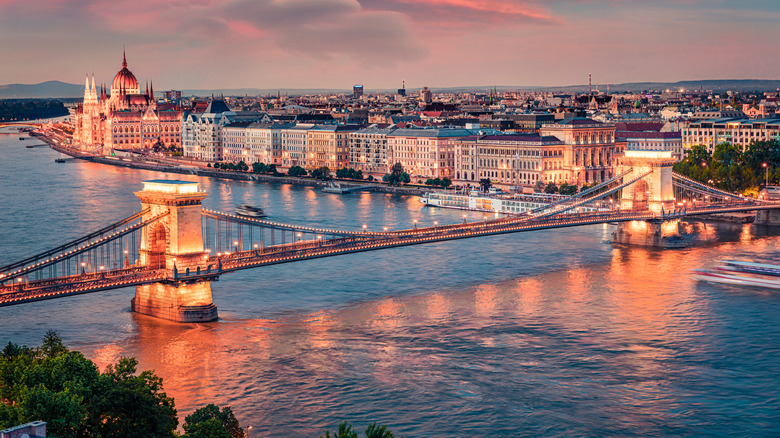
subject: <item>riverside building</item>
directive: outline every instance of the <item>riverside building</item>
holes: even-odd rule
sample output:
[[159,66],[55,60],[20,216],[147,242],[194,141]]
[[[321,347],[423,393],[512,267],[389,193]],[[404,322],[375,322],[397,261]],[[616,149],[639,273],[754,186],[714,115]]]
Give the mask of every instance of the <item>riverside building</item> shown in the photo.
[[522,186],[533,186],[540,180],[546,179],[555,180],[552,167],[544,174],[543,163],[563,154],[564,143],[554,136],[543,137],[537,134],[510,134],[508,135],[475,135],[462,138],[454,142],[455,158],[454,180],[456,184],[478,185],[481,179],[488,178],[497,186],[518,188]]
[[178,149],[181,145],[181,128],[182,112],[174,109],[159,109],[154,96],[153,86],[147,85],[146,91],[142,93],[138,81],[128,68],[126,58],[123,53],[122,69],[115,76],[108,92],[103,85],[98,93],[93,74],[91,84],[88,76],[86,81],[83,102],[77,106],[71,122],[74,130],[73,139],[74,144],[84,150],[101,150],[105,154],[111,149],[147,150],[159,146]]

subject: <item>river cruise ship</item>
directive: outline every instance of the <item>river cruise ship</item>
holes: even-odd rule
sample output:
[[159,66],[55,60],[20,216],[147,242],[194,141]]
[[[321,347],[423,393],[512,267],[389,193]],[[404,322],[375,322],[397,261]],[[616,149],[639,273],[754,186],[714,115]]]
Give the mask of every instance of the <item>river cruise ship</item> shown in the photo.
[[698,280],[717,283],[721,283],[735,285],[760,287],[776,289],[780,289],[780,265],[763,264],[741,261],[727,260],[720,262],[720,265],[712,269],[696,270],[695,275]]
[[428,206],[506,214],[512,214],[523,213],[549,204],[568,197],[564,195],[536,193],[530,194],[509,194],[492,189],[488,193],[473,191],[468,194],[453,192],[433,192],[427,193],[421,197],[421,202]]

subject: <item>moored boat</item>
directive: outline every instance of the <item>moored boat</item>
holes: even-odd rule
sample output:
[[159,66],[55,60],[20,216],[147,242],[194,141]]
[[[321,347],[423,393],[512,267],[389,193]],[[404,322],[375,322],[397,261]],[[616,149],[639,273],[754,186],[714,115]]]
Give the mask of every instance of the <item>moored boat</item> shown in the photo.
[[[420,202],[427,206],[506,214],[517,214],[526,212],[546,206],[554,202],[566,199],[565,195],[538,193],[515,194],[507,193],[492,189],[487,193],[474,190],[469,193],[449,192],[428,192],[420,198]],[[597,211],[592,206],[581,207],[580,211],[585,212]]]

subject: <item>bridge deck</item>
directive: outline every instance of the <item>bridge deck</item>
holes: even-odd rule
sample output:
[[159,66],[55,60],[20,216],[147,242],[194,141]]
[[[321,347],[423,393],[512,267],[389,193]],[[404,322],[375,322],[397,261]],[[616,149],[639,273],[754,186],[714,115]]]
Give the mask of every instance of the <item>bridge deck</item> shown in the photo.
[[77,275],[12,285],[0,288],[0,306],[5,306],[60,297],[165,281],[177,282],[193,280],[204,275],[213,279],[223,274],[250,268],[339,255],[413,245],[493,235],[617,222],[638,221],[661,221],[679,217],[779,208],[780,204],[747,205],[743,203],[736,203],[687,209],[662,217],[648,211],[628,212],[599,212],[576,214],[563,214],[551,217],[537,218],[512,217],[480,222],[395,231],[370,235],[354,235],[323,241],[304,241],[210,257],[207,262],[213,266],[221,265],[221,269],[189,276],[181,275],[176,276],[168,270],[143,267],[131,267],[104,273]]

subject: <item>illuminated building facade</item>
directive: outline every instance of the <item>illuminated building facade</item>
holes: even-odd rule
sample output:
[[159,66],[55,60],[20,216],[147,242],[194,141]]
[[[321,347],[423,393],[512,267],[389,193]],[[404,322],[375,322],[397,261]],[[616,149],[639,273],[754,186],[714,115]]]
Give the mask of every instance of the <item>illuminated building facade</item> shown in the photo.
[[181,111],[172,109],[163,110],[159,109],[154,97],[153,86],[147,86],[146,91],[142,93],[137,79],[127,67],[126,57],[123,56],[122,69],[114,76],[109,93],[103,85],[98,92],[93,74],[91,84],[88,76],[85,85],[84,100],[76,109],[72,122],[74,130],[73,143],[84,150],[93,150],[103,148],[104,154],[109,149],[150,149],[156,146],[175,148],[181,147],[181,125],[182,115]]

